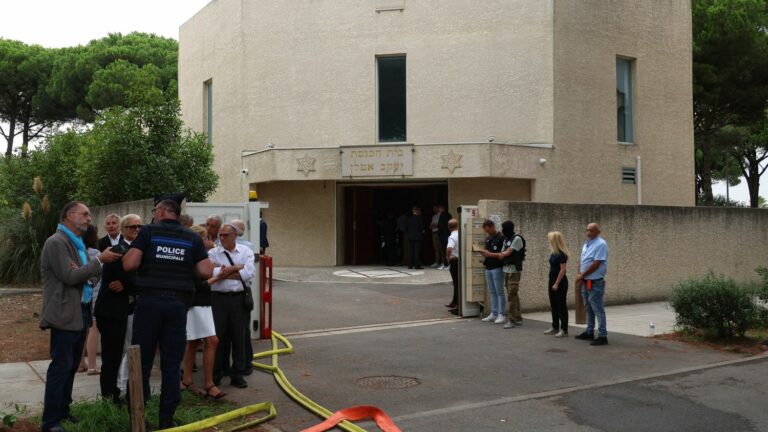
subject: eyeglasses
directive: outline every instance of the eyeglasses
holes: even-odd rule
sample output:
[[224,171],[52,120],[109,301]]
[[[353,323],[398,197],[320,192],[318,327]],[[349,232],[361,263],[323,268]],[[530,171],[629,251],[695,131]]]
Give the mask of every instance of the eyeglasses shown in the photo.
[[138,225],[129,225],[124,228],[129,229],[138,230],[142,228],[142,225],[140,224],[136,224]]
[[233,235],[230,233],[221,233],[220,232],[219,237],[227,237]]

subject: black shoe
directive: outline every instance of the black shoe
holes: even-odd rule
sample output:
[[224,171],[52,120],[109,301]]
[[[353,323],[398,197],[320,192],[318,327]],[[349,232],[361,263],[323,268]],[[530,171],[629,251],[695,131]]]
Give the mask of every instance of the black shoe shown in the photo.
[[243,375],[248,376],[250,376],[253,372],[253,368],[251,367],[246,367],[244,371],[243,370]]
[[62,419],[62,420],[70,423],[74,425],[79,423],[80,421],[80,420],[70,414]]
[[575,339],[582,340],[593,341],[594,339],[594,334],[589,333],[585,332],[582,332],[582,333],[576,336],[575,335]]
[[408,269],[413,269],[413,267],[412,266],[408,266]]
[[415,268],[415,269],[419,269],[419,270],[424,268],[422,266],[418,266],[416,267]]
[[247,388],[248,387],[248,383],[241,377],[234,377],[230,379],[230,384],[235,387],[241,389]]
[[453,308],[455,309],[450,309],[449,312],[454,315],[459,315],[459,313],[458,309],[457,309]]
[[590,345],[595,346],[599,346],[608,345],[608,342],[607,337],[601,336],[594,340]]

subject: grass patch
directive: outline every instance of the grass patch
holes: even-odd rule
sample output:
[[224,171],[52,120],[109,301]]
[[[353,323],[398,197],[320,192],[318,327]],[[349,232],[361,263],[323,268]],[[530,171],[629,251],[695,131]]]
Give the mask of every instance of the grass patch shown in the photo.
[[[72,403],[71,414],[79,420],[79,424],[73,424],[66,422],[62,425],[67,432],[130,432],[130,420],[127,408],[115,405],[111,402],[100,398]],[[229,401],[216,401],[193,395],[189,392],[182,392],[182,400],[175,414],[175,419],[179,425],[188,424],[231,411],[239,407]],[[154,430],[157,426],[159,403],[159,396],[155,395],[148,402],[145,412],[145,417],[151,424]],[[25,426],[32,425],[39,431],[40,417],[22,420],[12,430],[17,431],[17,426],[21,426],[20,430],[26,430]],[[232,425],[243,424],[245,419],[238,419],[228,423]]]

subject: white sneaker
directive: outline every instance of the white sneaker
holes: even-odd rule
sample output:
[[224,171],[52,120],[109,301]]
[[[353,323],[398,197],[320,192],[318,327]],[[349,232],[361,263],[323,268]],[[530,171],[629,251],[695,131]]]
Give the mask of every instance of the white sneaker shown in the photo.
[[494,321],[494,324],[502,324],[507,322],[507,320],[505,316],[501,315]]
[[441,265],[442,266],[438,267],[438,270],[444,270],[445,268],[445,266]]
[[557,330],[553,329],[555,328],[551,328],[544,332],[545,335],[552,335],[557,333]]
[[555,337],[560,338],[568,337],[568,334],[562,330],[560,330],[555,336]]
[[494,314],[491,314],[489,315],[481,320],[481,321],[486,322],[491,322],[495,321],[498,317],[498,316]]
[[439,264],[437,263],[435,263],[429,267],[434,268],[438,268],[439,266]]
[[505,325],[502,327],[505,329],[511,329],[516,327],[513,323],[512,321],[507,321]]

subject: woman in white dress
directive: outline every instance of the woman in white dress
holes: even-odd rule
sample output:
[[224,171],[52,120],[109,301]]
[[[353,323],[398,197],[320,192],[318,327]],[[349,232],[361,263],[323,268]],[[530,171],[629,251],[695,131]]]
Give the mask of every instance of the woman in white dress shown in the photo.
[[[218,344],[211,306],[211,291],[207,281],[199,280],[196,286],[196,292],[193,307],[189,309],[187,319],[187,345],[183,363],[182,389],[188,390],[199,395],[203,395],[219,400],[227,395],[214,385],[213,370],[216,351]],[[205,342],[203,354],[204,391],[200,390],[194,383],[192,375],[197,351],[202,342]],[[205,228],[196,225],[190,228],[204,239],[207,234]]]

